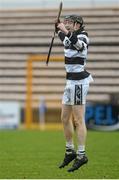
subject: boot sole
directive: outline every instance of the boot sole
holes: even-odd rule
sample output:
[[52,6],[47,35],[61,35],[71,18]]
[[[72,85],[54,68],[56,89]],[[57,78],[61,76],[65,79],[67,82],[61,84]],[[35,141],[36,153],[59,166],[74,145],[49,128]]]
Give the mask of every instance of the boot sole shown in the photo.
[[60,169],[64,168],[64,167],[69,165],[76,157],[74,157],[70,162],[62,166],[59,166]]
[[66,170],[69,172],[73,172],[77,170],[82,166],[87,164],[88,162],[88,160],[82,164],[77,168],[72,169],[74,168],[70,169]]

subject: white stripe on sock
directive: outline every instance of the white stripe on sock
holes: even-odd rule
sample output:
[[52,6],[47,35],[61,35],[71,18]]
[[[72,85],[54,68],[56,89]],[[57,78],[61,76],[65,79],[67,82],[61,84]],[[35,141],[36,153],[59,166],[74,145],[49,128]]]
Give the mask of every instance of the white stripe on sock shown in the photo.
[[81,155],[85,154],[85,146],[83,145],[79,145],[78,147],[77,154]]
[[71,142],[66,142],[66,149],[74,149],[74,144]]

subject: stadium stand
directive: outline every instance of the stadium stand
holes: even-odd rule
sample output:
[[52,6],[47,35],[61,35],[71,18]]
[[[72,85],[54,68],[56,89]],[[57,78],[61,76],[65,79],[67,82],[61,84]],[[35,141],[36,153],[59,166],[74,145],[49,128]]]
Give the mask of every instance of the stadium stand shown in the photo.
[[[27,73],[26,69],[27,65],[27,61],[30,55],[47,55],[49,46],[54,28],[54,20],[58,11],[54,10],[38,10],[1,10],[0,13],[0,101],[19,101],[23,107],[25,106],[26,92],[26,77]],[[91,85],[88,97],[88,102],[102,102],[109,103],[113,95],[119,94],[119,8],[94,8],[68,9],[64,9],[62,13],[63,16],[67,14],[79,14],[83,16],[90,39],[89,56],[88,54],[87,70],[92,73],[95,82]],[[54,62],[50,62],[48,67],[46,67],[45,62],[34,62],[33,92],[33,97],[35,101],[39,101],[40,97],[44,96],[48,107],[55,108],[59,108],[61,100],[63,90],[65,82],[65,72],[63,62],[56,61]],[[52,52],[52,55],[58,55],[63,56],[63,48],[58,38],[56,37],[54,45]]]

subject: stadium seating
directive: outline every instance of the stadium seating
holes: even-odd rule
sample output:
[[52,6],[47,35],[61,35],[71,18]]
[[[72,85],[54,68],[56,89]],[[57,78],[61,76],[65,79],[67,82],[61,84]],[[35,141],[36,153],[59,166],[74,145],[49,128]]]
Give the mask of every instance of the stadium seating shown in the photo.
[[[49,46],[54,29],[54,20],[57,14],[57,10],[41,10],[36,9],[32,10],[1,10],[0,13],[0,101],[19,101],[23,107],[25,106],[26,92],[26,87],[27,63],[29,56],[36,55],[46,55],[48,52]],[[115,7],[116,8],[100,8],[64,9],[61,16],[68,14],[79,14],[83,16],[87,31],[88,31],[90,39],[89,56],[88,54],[87,70],[92,73],[95,82],[91,85],[89,93],[87,98],[89,102],[110,103],[110,97],[119,93],[119,9]],[[61,99],[65,82],[65,73],[63,61],[59,62],[59,61],[50,62],[48,67],[46,67],[45,62],[34,62],[33,93],[34,102],[39,102],[41,96],[44,96],[48,107],[53,108],[59,108],[61,104]],[[52,55],[58,55],[63,56],[63,48],[61,43],[57,37],[56,37],[52,51]]]

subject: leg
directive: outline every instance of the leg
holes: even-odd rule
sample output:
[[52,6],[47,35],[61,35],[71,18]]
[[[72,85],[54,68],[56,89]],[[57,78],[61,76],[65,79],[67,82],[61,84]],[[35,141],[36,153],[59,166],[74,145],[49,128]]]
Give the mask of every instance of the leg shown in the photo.
[[78,142],[78,146],[85,146],[86,140],[87,131],[85,123],[85,105],[76,105],[72,107],[74,119],[74,121],[76,128],[77,138]]
[[65,138],[66,140],[66,142],[68,142],[72,144],[73,144],[73,138],[72,140],[73,132],[73,127],[71,119],[70,119],[72,107],[69,105],[64,105],[63,103],[62,108],[61,118],[63,125]]
[[85,145],[86,141],[87,131],[85,123],[85,108],[86,98],[89,87],[89,85],[87,84],[83,84],[81,85],[77,85],[75,86],[74,97],[74,105],[72,107],[73,114],[74,118],[74,122],[76,127],[77,138],[78,142],[78,155],[80,152],[80,155],[82,150],[82,154],[84,150],[85,152]]
[[65,156],[63,161],[59,167],[59,168],[63,168],[69,164],[70,162],[76,158],[76,152],[74,151],[73,138],[73,125],[71,119],[70,119],[72,107],[69,105],[62,105],[62,111],[61,118],[63,125],[64,129],[64,133],[66,141],[66,151]]
[[78,142],[78,146],[77,157],[74,162],[73,166],[67,171],[70,172],[71,172],[76,170],[82,166],[84,164],[88,162],[88,158],[85,155],[85,147],[86,139],[87,131],[85,123],[85,118],[84,120],[85,114],[85,106],[83,105],[76,105],[72,107],[74,117],[74,121],[76,128],[77,138]]

